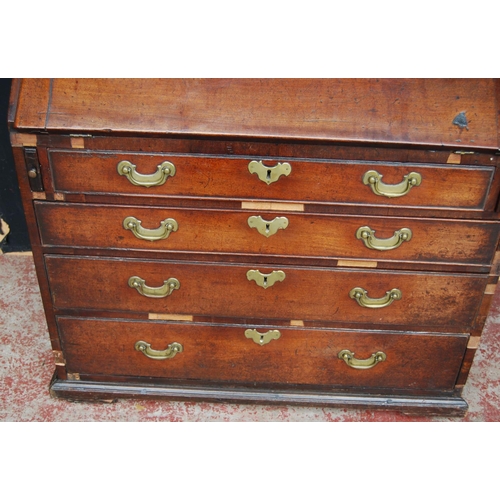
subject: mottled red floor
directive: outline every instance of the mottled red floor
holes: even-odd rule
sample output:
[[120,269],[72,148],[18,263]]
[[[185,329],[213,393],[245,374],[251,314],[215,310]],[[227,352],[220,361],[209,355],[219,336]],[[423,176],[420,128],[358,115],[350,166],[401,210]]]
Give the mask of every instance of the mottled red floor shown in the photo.
[[88,403],[74,403],[51,398],[48,392],[48,385],[53,373],[53,359],[31,254],[0,254],[0,421],[56,421],[60,422],[79,421],[174,421],[213,422],[218,421],[259,422],[322,422],[383,421],[387,422],[410,421],[500,421],[500,292],[495,295],[492,310],[463,395],[471,407],[464,418],[419,418],[409,417],[396,412],[272,406],[130,400],[122,400],[112,404]]

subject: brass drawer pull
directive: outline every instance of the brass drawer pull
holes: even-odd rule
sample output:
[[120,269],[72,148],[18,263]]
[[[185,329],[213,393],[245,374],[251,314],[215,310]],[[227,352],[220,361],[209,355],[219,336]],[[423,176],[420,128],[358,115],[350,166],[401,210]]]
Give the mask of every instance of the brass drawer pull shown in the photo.
[[123,175],[134,185],[144,187],[161,186],[166,182],[167,178],[175,175],[176,171],[175,167],[171,162],[165,161],[157,166],[157,172],[150,174],[141,174],[135,171],[137,166],[126,160],[124,161],[120,161],[117,166],[118,175]]
[[140,295],[151,298],[164,298],[170,296],[174,290],[178,290],[180,287],[180,282],[175,278],[170,278],[164,281],[164,285],[160,287],[150,287],[145,284],[145,280],[137,276],[131,276],[128,281],[128,286],[137,290]]
[[178,353],[183,352],[183,347],[179,342],[174,342],[168,345],[167,349],[160,351],[152,349],[150,344],[144,341],[139,341],[135,343],[135,349],[140,352],[141,352],[150,359],[159,360],[171,359]]
[[137,238],[149,241],[156,241],[168,238],[171,232],[175,232],[178,228],[178,222],[174,219],[168,218],[160,222],[160,226],[155,229],[147,229],[142,227],[141,221],[134,217],[130,216],[124,219],[123,224],[124,228],[131,231]]
[[355,299],[360,306],[368,308],[381,308],[389,306],[394,300],[400,300],[402,296],[402,292],[398,289],[395,288],[389,291],[387,291],[384,297],[374,299],[368,297],[367,291],[360,287],[355,287],[349,292],[349,296],[353,299]]
[[253,340],[256,344],[263,345],[268,344],[272,340],[276,340],[280,338],[281,334],[279,330],[270,330],[264,333],[261,333],[254,329],[246,329],[245,332],[245,337]]
[[261,216],[252,216],[248,218],[248,224],[250,228],[256,228],[258,232],[262,235],[266,237],[273,235],[280,229],[284,229],[288,226],[289,222],[286,217],[275,217],[272,221],[268,221],[264,220]]
[[390,185],[386,184],[381,181],[383,176],[376,171],[370,170],[365,173],[363,177],[363,183],[370,186],[372,190],[376,195],[389,197],[390,198],[400,197],[406,195],[412,187],[420,185],[422,178],[420,174],[415,172],[412,172],[404,176],[404,180],[400,184]]
[[387,356],[384,352],[380,351],[374,353],[367,359],[361,360],[354,357],[355,353],[354,353],[347,349],[345,349],[338,353],[338,358],[344,360],[346,364],[352,368],[359,369],[369,369],[375,366],[380,362],[385,361]]
[[268,185],[272,183],[277,181],[280,177],[282,175],[288,176],[291,172],[292,168],[290,164],[286,162],[284,163],[278,163],[276,166],[272,167],[265,166],[262,161],[251,161],[248,166],[248,170],[249,170],[251,174],[256,174],[260,180],[264,182]]
[[264,274],[257,270],[249,270],[247,273],[247,279],[250,281],[255,280],[256,284],[264,288],[270,287],[279,281],[281,282],[285,279],[286,275],[283,271],[273,271],[268,274]]
[[364,241],[366,247],[371,249],[383,251],[396,249],[404,242],[410,241],[412,237],[412,231],[406,227],[395,231],[393,236],[387,239],[380,239],[375,237],[375,230],[374,230],[367,226],[363,226],[358,229],[356,233],[356,238]]

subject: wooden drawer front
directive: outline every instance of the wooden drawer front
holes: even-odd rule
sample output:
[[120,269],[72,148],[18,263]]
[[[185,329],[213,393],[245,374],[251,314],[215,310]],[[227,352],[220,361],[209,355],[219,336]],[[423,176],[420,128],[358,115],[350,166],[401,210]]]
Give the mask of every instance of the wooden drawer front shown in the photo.
[[[500,224],[496,222],[345,216],[266,212],[149,208],[130,206],[67,204],[35,202],[43,245],[55,246],[134,249],[171,252],[185,251],[190,252],[252,254],[340,259],[347,258],[454,264],[489,265],[495,251]],[[131,216],[141,221],[141,226],[151,229],[159,227],[164,219],[174,219],[179,227],[165,238],[154,241],[145,240],[124,228],[124,220]],[[381,245],[380,240],[389,240],[403,228],[411,230],[411,237],[406,241],[399,238],[391,250],[381,250],[367,247],[364,241],[373,246]],[[276,229],[276,233],[269,236],[259,233],[253,221],[258,218],[271,223],[270,227],[281,222],[282,229]],[[367,240],[357,238],[358,231],[365,226],[376,232]]]
[[[78,373],[149,377],[195,381],[294,384],[358,387],[363,388],[389,388],[406,390],[452,390],[455,382],[467,342],[468,335],[373,333],[279,328],[280,337],[262,346],[245,336],[246,327],[171,323],[105,320],[61,317],[58,321],[68,371]],[[350,350],[358,359],[369,359],[372,354],[382,351],[387,358],[366,369],[357,369],[347,365],[337,354],[345,349]],[[169,359],[151,359],[135,348],[136,341],[144,341],[157,351],[162,351],[175,342],[182,346],[182,350]],[[256,330],[265,333],[266,328]]]
[[[472,167],[393,164],[371,162],[311,161],[287,159],[262,159],[264,166],[274,167],[279,163],[288,162],[292,168],[288,176],[283,175],[269,185],[250,172],[247,165],[262,158],[237,158],[124,153],[50,151],[50,159],[54,185],[57,191],[82,193],[108,193],[140,195],[149,197],[160,196],[177,196],[279,200],[325,203],[444,208],[457,208],[479,210],[483,208],[494,171],[494,167]],[[137,186],[117,172],[117,165],[122,161],[128,161],[137,166],[139,174],[153,174],[163,162],[168,161],[175,166],[175,175],[167,178],[163,185],[150,187]],[[408,193],[400,197],[392,198],[375,194],[369,185],[363,183],[364,174],[373,169],[383,176],[383,182],[387,184],[400,184],[406,175],[415,172],[422,176],[421,184],[410,189]]]
[[[449,331],[468,331],[473,321],[488,279],[488,275],[391,272],[285,267],[266,268],[242,265],[209,264],[98,258],[55,256],[47,255],[46,262],[50,286],[55,307],[63,309],[97,309],[206,316],[345,322],[375,325],[400,325],[410,329],[437,327]],[[372,299],[387,297],[387,292],[397,288],[403,296],[382,308],[374,309],[360,306],[349,294],[356,287],[362,287]],[[144,280],[147,287],[158,288],[166,283],[167,290],[173,277],[180,283],[179,287],[163,298],[145,296],[129,285],[130,278],[134,276]],[[249,270],[258,270],[264,274],[280,271],[284,274],[284,279],[264,288],[246,277]]]

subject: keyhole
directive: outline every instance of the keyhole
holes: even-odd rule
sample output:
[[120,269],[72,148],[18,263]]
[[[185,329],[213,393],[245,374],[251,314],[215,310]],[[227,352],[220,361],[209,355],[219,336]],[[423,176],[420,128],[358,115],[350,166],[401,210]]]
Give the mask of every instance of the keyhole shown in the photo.
[[264,336],[261,335],[260,338],[260,342],[259,340],[260,344],[262,344],[264,343]]
[[267,176],[266,178],[269,182],[271,179],[271,170],[267,170]]
[[270,225],[268,224],[266,224],[266,227],[265,232],[268,233],[269,233],[270,229]]
[[269,278],[265,277],[264,278],[263,282],[264,288],[267,288],[268,285],[267,280]]

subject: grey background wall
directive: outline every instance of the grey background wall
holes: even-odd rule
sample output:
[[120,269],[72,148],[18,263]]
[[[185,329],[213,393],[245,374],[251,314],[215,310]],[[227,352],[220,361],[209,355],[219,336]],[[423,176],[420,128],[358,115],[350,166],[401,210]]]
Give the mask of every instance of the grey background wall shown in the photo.
[[22,206],[10,143],[8,130],[7,119],[11,82],[11,78],[0,78],[0,218],[4,220],[10,228],[10,231],[0,244],[0,249],[3,253],[17,251],[26,251],[30,250],[30,246],[24,214]]

